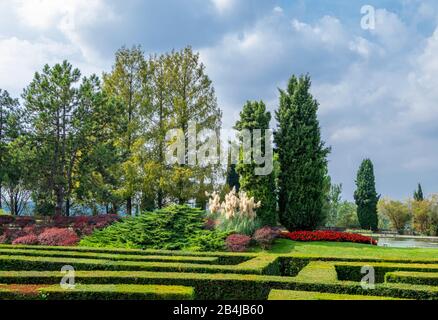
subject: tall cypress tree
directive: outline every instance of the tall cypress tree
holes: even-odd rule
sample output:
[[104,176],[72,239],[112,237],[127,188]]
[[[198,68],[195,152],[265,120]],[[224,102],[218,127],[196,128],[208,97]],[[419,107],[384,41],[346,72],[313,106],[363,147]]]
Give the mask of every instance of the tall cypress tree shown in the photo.
[[424,197],[421,184],[419,183],[418,182],[418,187],[416,191],[414,193],[414,200],[419,201],[423,201],[424,199]]
[[[245,191],[250,197],[254,197],[257,202],[260,201],[262,205],[257,211],[257,215],[262,225],[268,225],[275,226],[277,223],[277,215],[276,208],[277,202],[275,194],[275,177],[273,172],[267,175],[256,175],[255,169],[258,165],[254,161],[250,164],[244,164],[241,158],[236,168],[239,176],[239,182],[241,190]],[[271,120],[271,116],[270,112],[266,111],[266,106],[262,101],[258,102],[249,102],[248,100],[240,114],[240,120],[236,123],[235,128],[237,130],[247,129],[251,131],[258,129],[262,130],[262,140],[260,144],[262,148],[262,154],[264,154],[265,148],[263,135],[263,131],[269,129],[269,125]],[[254,139],[251,145],[255,145]],[[253,134],[253,139],[255,138]]]
[[227,170],[226,180],[226,184],[229,186],[230,190],[234,188],[235,188],[238,193],[240,189],[239,176],[239,175],[236,170],[236,164],[230,164]]
[[330,151],[321,139],[319,123],[317,117],[318,103],[310,93],[311,81],[308,75],[298,78],[294,76],[290,79],[286,90],[280,90],[280,105],[276,115],[278,123],[278,129],[274,136],[280,163],[280,173],[278,178],[280,221],[288,230],[311,230],[323,224],[325,219],[323,207],[326,195],[324,189],[327,170],[327,156]]
[[370,229],[374,231],[378,230],[378,221],[377,206],[380,196],[376,193],[374,170],[372,161],[369,159],[364,159],[358,171],[356,181],[357,189],[354,194],[355,202],[356,200],[358,219],[362,229]]

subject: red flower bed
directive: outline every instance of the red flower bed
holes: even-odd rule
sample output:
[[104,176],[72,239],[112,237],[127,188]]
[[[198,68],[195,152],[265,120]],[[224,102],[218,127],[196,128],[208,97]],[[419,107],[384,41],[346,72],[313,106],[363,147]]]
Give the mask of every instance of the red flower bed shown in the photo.
[[282,237],[295,241],[302,241],[306,242],[317,241],[343,242],[361,243],[368,244],[377,245],[377,241],[369,237],[358,234],[342,232],[330,231],[297,231],[295,232],[287,232],[282,234]]

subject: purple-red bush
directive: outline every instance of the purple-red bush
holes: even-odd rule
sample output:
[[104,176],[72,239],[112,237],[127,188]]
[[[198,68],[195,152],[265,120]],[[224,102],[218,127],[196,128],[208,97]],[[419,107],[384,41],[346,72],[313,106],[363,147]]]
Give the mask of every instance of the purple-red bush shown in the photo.
[[13,241],[12,242],[13,245],[36,245],[39,243],[38,238],[36,235],[31,234],[21,237],[18,238]]
[[29,225],[31,225],[35,224],[35,219],[34,217],[24,216],[18,216],[20,217],[16,217],[15,220],[14,225],[15,223],[18,227],[23,228]]
[[40,245],[55,246],[72,246],[78,243],[80,239],[74,231],[64,228],[48,228],[43,231],[38,237],[38,241]]
[[252,239],[248,236],[240,234],[232,234],[226,238],[226,246],[229,251],[234,252],[243,252],[247,250]]
[[269,249],[273,243],[276,238],[279,237],[280,233],[277,229],[272,228],[268,226],[266,226],[257,230],[256,230],[253,236],[253,240],[257,242],[257,244],[259,244],[261,248],[265,249]]
[[8,215],[0,215],[0,225],[5,225],[13,223],[15,219],[14,216]]
[[205,221],[204,225],[204,229],[209,230],[213,230],[215,229],[217,225],[217,221],[216,220],[211,218],[207,218]]
[[13,229],[6,227],[5,227],[1,230],[0,243],[5,244],[10,244],[16,239],[24,236],[27,235],[22,229]]

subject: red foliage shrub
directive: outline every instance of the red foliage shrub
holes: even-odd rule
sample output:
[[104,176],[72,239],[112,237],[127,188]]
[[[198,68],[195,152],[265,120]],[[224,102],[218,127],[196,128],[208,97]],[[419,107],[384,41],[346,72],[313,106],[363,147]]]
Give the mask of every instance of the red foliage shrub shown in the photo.
[[39,243],[38,238],[36,235],[30,234],[16,239],[11,243],[14,245],[35,245]]
[[14,216],[8,215],[0,215],[0,225],[5,225],[13,223],[15,220]]
[[252,239],[248,236],[240,234],[232,234],[226,238],[226,246],[229,251],[236,252],[243,252],[247,250]]
[[0,243],[6,244],[10,244],[16,239],[24,236],[27,234],[21,229],[13,229],[5,227],[1,230]]
[[59,228],[65,228],[69,227],[72,222],[72,217],[60,216],[54,216],[49,223],[51,226]]
[[18,227],[23,228],[29,225],[31,225],[35,224],[35,219],[34,217],[24,216],[18,216],[20,217],[16,217],[15,222],[14,222]]
[[292,232],[283,233],[282,237],[290,239],[294,241],[302,241],[306,242],[313,241],[319,241],[342,242],[346,242],[361,243],[368,244],[377,245],[377,241],[369,237],[358,234],[342,232],[330,231],[298,231]]
[[71,230],[64,228],[47,228],[38,236],[38,240],[41,245],[56,246],[71,246],[75,245],[79,242],[79,238],[75,232]]
[[29,225],[25,227],[21,230],[27,235],[33,235],[37,236],[43,232],[44,231],[44,227],[35,225]]
[[215,219],[209,218],[207,220],[206,218],[204,225],[204,229],[209,230],[214,230],[217,224],[217,221]]
[[100,215],[98,216],[84,216],[74,217],[73,229],[80,235],[89,235],[96,229],[100,230],[105,228],[120,218],[116,215]]
[[276,238],[279,236],[280,232],[276,229],[272,228],[268,226],[266,226],[257,230],[256,230],[253,236],[253,240],[257,242],[263,249],[269,249]]

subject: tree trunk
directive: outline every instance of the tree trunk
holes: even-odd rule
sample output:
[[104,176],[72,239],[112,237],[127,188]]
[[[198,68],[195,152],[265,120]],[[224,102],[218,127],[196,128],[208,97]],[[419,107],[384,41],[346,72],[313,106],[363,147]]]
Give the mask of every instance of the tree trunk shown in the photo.
[[70,215],[70,197],[67,197],[66,201],[65,210],[65,214],[68,218]]
[[14,198],[12,190],[11,191],[9,197],[10,195],[10,212],[12,216],[15,216],[16,214],[15,209]]
[[132,197],[128,197],[127,200],[127,207],[126,205],[127,209],[126,207],[127,212],[127,215],[132,215]]
[[157,205],[159,209],[162,209],[163,207],[163,193],[161,189],[162,188],[159,188],[157,196]]
[[62,215],[63,199],[62,191],[61,190],[57,190],[56,193],[56,197],[55,214],[56,216],[60,216]]
[[0,211],[2,208],[2,188],[1,183],[2,183],[0,180]]

